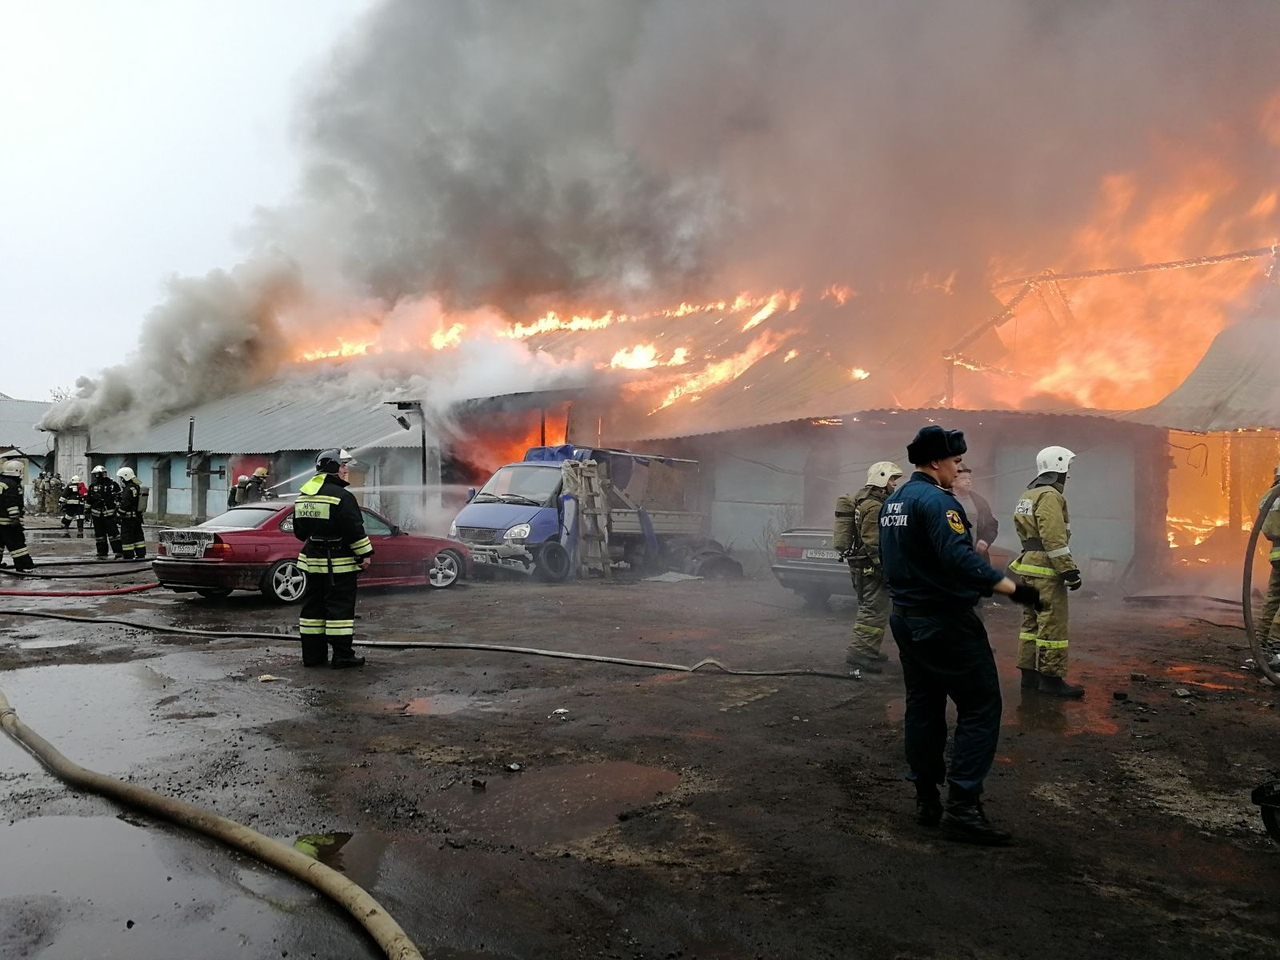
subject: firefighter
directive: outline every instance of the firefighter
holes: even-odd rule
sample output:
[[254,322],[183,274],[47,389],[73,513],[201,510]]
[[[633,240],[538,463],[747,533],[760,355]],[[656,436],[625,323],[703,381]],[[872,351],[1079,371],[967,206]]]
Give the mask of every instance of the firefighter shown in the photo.
[[145,509],[142,487],[136,478],[135,472],[130,467],[122,467],[117,472],[121,488],[117,509],[119,517],[120,536],[123,558],[130,560],[146,558],[146,547],[143,520]]
[[[346,450],[330,449],[320,453],[316,460],[317,475],[302,485],[294,510],[294,536],[305,542],[298,558],[299,566],[308,576],[299,622],[304,667],[329,666],[334,669],[362,666],[365,660],[352,652],[358,574],[370,565],[374,549],[363,526],[363,514],[353,494],[346,490],[348,467],[354,460]],[[328,646],[333,648],[332,662],[328,662]]]
[[44,512],[45,500],[45,492],[48,480],[48,475],[43,469],[33,482],[34,504],[33,513],[39,514]]
[[237,503],[252,503],[261,501],[269,497],[265,482],[269,474],[267,467],[257,467],[252,476],[244,479],[243,492]]
[[56,469],[50,476],[45,486],[45,516],[50,517],[59,512],[58,499],[63,491],[63,478]]
[[87,494],[87,503],[94,534],[98,559],[106,559],[108,555],[108,546],[117,559],[124,557],[119,527],[118,506],[121,490],[117,483],[109,478],[105,466],[97,465],[91,471],[91,478]]
[[85,504],[87,489],[78,475],[74,475],[69,482],[61,488],[59,502],[61,509],[61,524],[66,532],[65,536],[70,536],[70,525],[74,521],[77,527],[77,537],[83,538],[86,509]]
[[[1009,842],[1011,835],[986,819],[981,800],[984,782],[996,756],[1002,710],[999,677],[985,626],[974,610],[981,597],[999,593],[1027,606],[1038,603],[1037,591],[1027,584],[1017,584],[981,559],[974,548],[967,515],[949,491],[968,448],[963,433],[933,424],[921,428],[906,450],[915,472],[889,496],[880,511],[880,555],[892,602],[890,627],[899,650],[906,696],[903,726],[906,754],[917,796],[917,822],[924,826],[939,826],[953,839],[991,845]],[[957,717],[949,763],[947,757],[947,699],[955,703]],[[948,783],[948,798],[945,809],[937,786]]]
[[0,468],[0,558],[6,549],[12,558],[15,570],[24,571],[34,569],[34,564],[26,543],[23,522],[25,507],[23,485],[25,467],[22,461],[14,459],[5,462]]
[[[1280,652],[1280,497],[1277,497],[1263,521],[1261,533],[1270,543],[1269,557],[1271,572],[1268,590],[1259,627],[1261,641],[1270,646],[1273,652]],[[1280,464],[1277,464],[1273,485],[1280,485]]]
[[879,517],[881,505],[903,477],[903,469],[889,460],[874,463],[868,470],[866,484],[852,495],[843,495],[837,499],[833,546],[848,561],[859,605],[851,641],[846,653],[846,663],[869,673],[883,673],[880,662],[887,659],[881,648],[889,617],[889,601],[880,567],[879,552]]
[[1020,636],[1018,660],[1022,687],[1053,695],[1076,698],[1084,695],[1085,687],[1065,681],[1068,665],[1068,591],[1077,591],[1082,585],[1080,572],[1069,548],[1070,530],[1069,514],[1064,489],[1069,468],[1076,454],[1060,445],[1043,448],[1036,456],[1037,477],[1016,504],[1013,518],[1015,530],[1021,542],[1022,552],[1009,568],[1038,590],[1042,601],[1043,610],[1025,609]]

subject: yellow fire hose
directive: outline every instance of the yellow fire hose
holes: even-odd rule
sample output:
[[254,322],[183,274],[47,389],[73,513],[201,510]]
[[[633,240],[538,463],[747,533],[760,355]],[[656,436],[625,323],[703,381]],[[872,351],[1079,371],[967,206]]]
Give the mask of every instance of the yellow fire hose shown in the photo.
[[190,804],[76,765],[23,723],[0,690],[0,726],[54,774],[74,787],[103,795],[214,838],[290,875],[320,891],[344,908],[372,937],[390,960],[423,960],[422,955],[404,931],[366,891],[338,872],[297,850],[243,825]]
[[1280,676],[1270,667],[1257,637],[1252,607],[1252,582],[1253,566],[1256,548],[1263,523],[1272,505],[1280,494],[1280,483],[1276,483],[1268,492],[1261,505],[1258,516],[1251,532],[1245,557],[1243,580],[1243,594],[1242,598],[1245,630],[1256,665],[1273,685],[1280,687]]

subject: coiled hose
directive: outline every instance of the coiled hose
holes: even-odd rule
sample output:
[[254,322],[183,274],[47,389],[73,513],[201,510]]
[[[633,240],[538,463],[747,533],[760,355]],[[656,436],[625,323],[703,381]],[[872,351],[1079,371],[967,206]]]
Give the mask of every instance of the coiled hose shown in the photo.
[[340,873],[299,851],[241,824],[177,799],[84,768],[70,761],[49,743],[25,725],[0,690],[0,722],[6,733],[25,748],[55,775],[74,787],[103,795],[207,835],[248,854],[306,883],[325,894],[345,909],[374,939],[390,960],[423,960],[422,955],[405,932],[371,895]]
[[1255,663],[1262,672],[1274,686],[1280,687],[1280,677],[1270,666],[1258,640],[1252,607],[1252,581],[1255,552],[1264,520],[1280,493],[1280,482],[1272,486],[1264,498],[1249,538],[1244,564],[1242,596],[1245,629]]

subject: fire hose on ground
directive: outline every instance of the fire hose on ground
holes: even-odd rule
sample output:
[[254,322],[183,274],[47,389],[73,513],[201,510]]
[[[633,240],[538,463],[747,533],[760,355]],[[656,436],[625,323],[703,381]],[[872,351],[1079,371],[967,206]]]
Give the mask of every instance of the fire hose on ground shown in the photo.
[[340,873],[299,851],[241,824],[185,802],[84,768],[70,761],[49,743],[25,725],[0,690],[0,724],[6,733],[32,754],[52,773],[73,787],[97,793],[212,837],[300,880],[326,895],[345,909],[369,933],[390,960],[423,960],[422,955],[405,932],[371,895]]
[[[725,674],[740,676],[809,676],[845,680],[861,679],[857,674],[799,668],[772,670],[742,670],[729,667],[714,658],[704,658],[691,666],[686,665],[501,644],[431,641],[355,640],[353,646],[390,649],[431,649],[487,651],[604,663],[673,672],[695,673],[709,666]],[[5,614],[90,624],[110,623],[149,631],[211,638],[242,639],[257,639],[298,642],[300,637],[288,634],[246,631],[219,631],[167,626],[114,617],[82,617],[69,614],[28,610],[11,610]]]
[[67,597],[106,596],[137,593],[158,588],[162,585],[158,582],[104,590],[74,591],[42,591],[0,590],[0,596],[39,597]]

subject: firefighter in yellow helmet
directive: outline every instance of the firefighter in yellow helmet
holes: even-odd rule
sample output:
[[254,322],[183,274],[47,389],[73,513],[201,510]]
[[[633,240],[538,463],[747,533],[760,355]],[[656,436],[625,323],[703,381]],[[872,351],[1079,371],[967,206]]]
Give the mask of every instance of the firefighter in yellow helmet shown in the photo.
[[874,463],[868,470],[866,484],[853,494],[840,496],[836,502],[833,546],[848,561],[859,604],[851,641],[846,654],[846,663],[868,673],[882,673],[881,661],[886,660],[880,649],[887,626],[890,604],[880,566],[879,551],[879,510],[903,476],[903,469],[889,460]]
[[[1271,572],[1267,594],[1258,628],[1261,641],[1271,647],[1272,653],[1280,653],[1280,496],[1276,497],[1263,520],[1261,533],[1269,542],[1269,557]],[[1280,464],[1277,464],[1273,485],[1280,485]],[[1265,494],[1260,503],[1265,503]]]
[[1015,530],[1021,542],[1022,553],[1010,566],[1011,570],[1039,591],[1043,609],[1025,608],[1018,652],[1018,667],[1021,672],[1021,687],[1057,696],[1080,697],[1085,693],[1083,686],[1068,683],[1065,679],[1068,665],[1068,591],[1078,590],[1082,584],[1080,573],[1069,547],[1070,531],[1069,513],[1064,491],[1069,467],[1076,454],[1064,447],[1052,446],[1039,451],[1036,458],[1037,477],[1017,502],[1013,519]]

